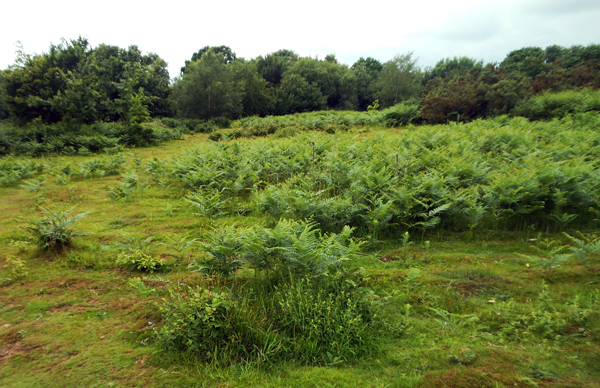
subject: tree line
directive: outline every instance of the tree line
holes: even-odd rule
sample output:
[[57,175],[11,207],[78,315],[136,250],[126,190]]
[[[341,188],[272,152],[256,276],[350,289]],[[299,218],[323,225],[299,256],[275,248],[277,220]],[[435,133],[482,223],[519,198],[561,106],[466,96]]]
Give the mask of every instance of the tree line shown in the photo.
[[280,115],[321,110],[366,110],[390,107],[399,104],[410,105],[416,120],[434,123],[462,121],[508,113],[523,101],[538,93],[578,88],[600,88],[600,45],[563,47],[554,45],[544,48],[528,47],[510,52],[501,63],[484,63],[468,57],[445,58],[430,68],[421,68],[411,52],[396,56],[385,63],[371,57],[361,58],[350,66],[340,63],[332,53],[324,58],[302,57],[290,50],[281,50],[248,60],[239,57],[227,46],[205,47],[194,53],[181,69],[178,76],[170,81],[166,62],[156,54],[144,54],[134,45],[126,49],[102,44],[94,48],[82,37],[51,46],[47,53],[31,55],[19,49],[15,64],[0,72],[0,119],[9,119],[18,126],[38,121],[46,124],[61,123],[73,127],[99,122],[122,122],[139,121],[145,117],[170,117],[207,120],[223,117],[234,119],[251,116]]

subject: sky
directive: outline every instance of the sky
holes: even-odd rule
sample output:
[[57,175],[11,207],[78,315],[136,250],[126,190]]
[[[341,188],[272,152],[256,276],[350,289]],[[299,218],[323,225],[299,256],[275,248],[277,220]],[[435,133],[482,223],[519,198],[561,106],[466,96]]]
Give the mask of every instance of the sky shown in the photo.
[[240,57],[249,59],[282,49],[291,49],[300,55],[323,58],[332,52],[341,63],[350,65],[360,58],[370,56],[384,62],[398,55],[412,51],[422,67],[434,66],[440,59],[457,56],[466,56],[486,62],[501,62],[510,51],[529,46],[544,47],[555,44],[562,46],[600,44],[600,0],[507,0],[401,1],[311,0],[292,2],[265,0],[204,1],[106,0],[99,2],[60,0],[7,1],[3,6],[0,27],[0,69],[5,69],[15,61],[17,40],[21,43],[25,52],[29,54],[47,52],[51,43],[58,44],[61,39],[87,38],[93,47],[102,43],[125,48],[135,44],[145,53],[154,52],[167,61],[171,77],[175,77],[186,60],[202,47],[227,45]]

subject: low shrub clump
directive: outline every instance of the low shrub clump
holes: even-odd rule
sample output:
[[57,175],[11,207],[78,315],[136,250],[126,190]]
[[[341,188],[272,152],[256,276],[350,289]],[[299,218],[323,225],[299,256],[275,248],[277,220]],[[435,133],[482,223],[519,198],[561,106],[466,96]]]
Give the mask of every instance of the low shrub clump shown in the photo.
[[561,118],[571,114],[575,114],[595,111],[596,112],[600,111],[600,90],[585,89],[580,91],[574,90],[569,90],[557,93],[544,93],[534,96],[518,105],[511,111],[512,115],[525,117],[531,120],[548,120],[554,118]]
[[[339,235],[321,236],[312,222],[296,222],[283,220],[272,229],[258,228],[237,232],[232,228],[215,232],[203,249],[210,257],[194,265],[198,270],[211,276],[220,278],[224,285],[218,289],[192,288],[174,288],[158,307],[165,323],[158,331],[158,343],[169,349],[190,352],[206,360],[215,360],[226,363],[245,361],[262,363],[278,360],[294,360],[309,364],[331,364],[355,359],[374,350],[378,324],[376,318],[377,302],[367,284],[367,279],[358,274],[348,274],[341,265],[361,245],[350,239],[350,227]],[[226,280],[244,268],[254,269],[254,277],[247,282],[237,277],[228,284]]]
[[26,126],[20,127],[0,122],[0,155],[24,155],[36,157],[47,154],[82,155],[103,152],[111,154],[117,153],[125,147],[141,147],[158,144],[170,139],[180,138],[182,131],[178,128],[171,128],[159,122],[146,123],[129,126],[122,123],[105,123],[99,122],[89,125],[84,125],[75,128],[63,123],[53,124],[43,124],[36,121]]
[[25,229],[33,234],[36,241],[41,248],[48,250],[58,250],[70,245],[74,237],[85,235],[85,233],[74,230],[72,226],[74,223],[85,217],[88,213],[82,213],[77,215],[71,216],[72,208],[65,211],[53,211],[43,208],[41,208],[46,217],[36,220],[30,221],[30,225]]
[[225,288],[221,290],[210,290],[203,288],[188,288],[173,289],[158,307],[165,324],[157,330],[157,342],[167,349],[188,352],[204,360],[227,364],[237,362],[263,363],[287,360],[293,360],[308,364],[331,364],[354,360],[374,350],[377,331],[376,318],[376,303],[363,286],[364,279],[350,278],[344,275],[318,280],[303,278],[291,278],[267,289],[263,284],[252,282],[235,292]]

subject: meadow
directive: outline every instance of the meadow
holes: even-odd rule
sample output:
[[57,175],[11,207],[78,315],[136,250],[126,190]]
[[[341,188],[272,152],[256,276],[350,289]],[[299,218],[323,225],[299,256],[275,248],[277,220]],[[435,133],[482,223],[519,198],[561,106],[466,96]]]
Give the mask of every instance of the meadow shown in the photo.
[[[600,278],[600,115],[592,111],[543,122],[504,116],[466,123],[416,127],[404,118],[383,113],[318,113],[236,121],[230,129],[184,135],[147,148],[125,148],[93,154],[60,155],[46,150],[38,156],[6,156],[0,164],[0,387],[131,387],[138,386],[307,387],[598,387],[600,379]],[[385,125],[409,124],[400,128]]]

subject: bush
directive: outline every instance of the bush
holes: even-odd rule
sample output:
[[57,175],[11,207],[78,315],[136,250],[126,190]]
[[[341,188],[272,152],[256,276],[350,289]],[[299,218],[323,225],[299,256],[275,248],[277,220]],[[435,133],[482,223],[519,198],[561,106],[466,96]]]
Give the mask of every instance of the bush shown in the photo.
[[581,91],[572,90],[556,93],[546,93],[532,97],[528,100],[518,105],[511,111],[511,115],[525,117],[531,120],[546,120],[554,118],[562,118],[570,114],[574,114],[595,111],[600,111],[600,90],[593,91],[590,89],[585,89]]
[[221,362],[227,364],[237,361],[259,361],[274,350],[278,350],[277,334],[273,333],[266,334],[256,329],[260,324],[259,320],[244,320],[243,310],[239,311],[241,306],[232,299],[231,295],[225,292],[212,291],[201,288],[194,289],[189,288],[181,290],[170,290],[169,298],[164,300],[158,307],[162,317],[164,325],[157,330],[157,342],[165,348],[194,354],[204,360]]
[[181,137],[181,132],[178,128],[170,129],[169,125],[164,126],[150,123],[127,126],[120,123],[104,123],[100,122],[90,125],[85,125],[75,128],[70,127],[62,123],[47,125],[39,123],[34,123],[24,127],[15,126],[5,123],[0,123],[0,155],[12,154],[25,155],[36,157],[46,154],[60,153],[66,155],[80,154],[85,155],[92,153],[106,152],[113,153],[124,146],[145,146],[158,144],[167,140]]
[[402,103],[397,105],[396,105],[388,110],[384,117],[384,121],[386,126],[392,127],[396,127],[403,126],[409,124],[418,124],[422,122],[422,119],[420,118],[421,108],[418,104],[406,105]]
[[89,213],[83,213],[69,217],[73,208],[62,212],[49,210],[44,208],[41,208],[46,217],[38,220],[31,221],[29,226],[25,229],[33,234],[39,246],[44,249],[51,250],[56,250],[70,245],[74,237],[87,234],[76,231],[70,227],[79,220],[85,217]]
[[202,359],[227,364],[243,361],[253,363],[272,362],[278,360],[294,360],[307,364],[333,364],[355,359],[370,353],[375,349],[375,340],[378,334],[375,318],[376,304],[361,279],[355,277],[336,276],[319,280],[293,279],[281,282],[276,288],[268,287],[268,277],[240,288],[238,292],[209,290],[201,288],[171,289],[168,298],[158,305],[164,324],[157,331],[157,342],[165,348],[194,354]]
[[156,271],[159,271],[164,268],[165,265],[164,260],[154,257],[145,253],[138,249],[131,252],[119,254],[117,258],[117,264],[127,266],[131,270],[136,270],[148,272],[152,273]]

